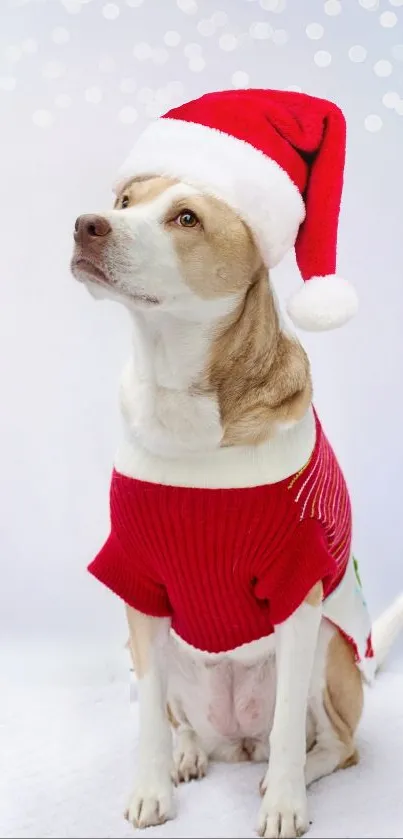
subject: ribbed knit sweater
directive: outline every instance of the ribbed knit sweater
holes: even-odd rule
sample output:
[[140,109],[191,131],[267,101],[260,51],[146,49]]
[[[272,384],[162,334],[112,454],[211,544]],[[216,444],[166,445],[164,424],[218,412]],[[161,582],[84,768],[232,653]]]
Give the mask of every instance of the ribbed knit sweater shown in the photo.
[[[339,464],[316,418],[316,441],[310,458],[297,474],[272,484],[231,489],[211,489],[164,485],[131,478],[114,471],[110,492],[111,531],[105,545],[89,567],[90,571],[128,604],[152,616],[171,616],[173,629],[182,640],[196,648],[213,653],[228,651],[272,633],[274,625],[286,619],[301,603],[314,584],[322,579],[326,598],[339,590],[349,563],[351,548],[351,512],[348,492]],[[356,650],[369,642],[367,627],[361,640],[355,644]]]

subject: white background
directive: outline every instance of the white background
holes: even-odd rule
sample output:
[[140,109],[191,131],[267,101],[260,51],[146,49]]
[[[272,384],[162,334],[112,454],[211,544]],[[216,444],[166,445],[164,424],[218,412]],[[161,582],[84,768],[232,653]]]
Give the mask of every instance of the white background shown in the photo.
[[[85,568],[108,532],[108,480],[120,429],[116,393],[119,371],[130,347],[127,315],[112,304],[95,304],[69,275],[73,221],[79,213],[111,206],[114,171],[147,121],[170,106],[210,90],[242,85],[285,88],[297,84],[308,93],[336,99],[348,119],[348,160],[339,244],[339,272],[356,285],[362,302],[359,317],[339,333],[302,337],[312,360],[317,408],[344,467],[351,489],[355,512],[355,543],[370,606],[375,614],[403,587],[402,517],[403,430],[403,278],[402,274],[403,144],[403,0],[328,0],[251,0],[117,0],[113,4],[98,0],[2,0],[0,9],[1,361],[1,545],[0,632],[12,638],[103,639],[121,644],[125,636],[121,604],[87,575]],[[277,277],[281,296],[300,282],[291,259]]]

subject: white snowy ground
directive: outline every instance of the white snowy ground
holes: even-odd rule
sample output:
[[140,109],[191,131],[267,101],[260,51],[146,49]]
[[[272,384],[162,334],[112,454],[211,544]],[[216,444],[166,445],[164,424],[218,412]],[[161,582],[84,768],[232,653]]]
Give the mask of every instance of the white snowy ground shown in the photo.
[[[65,650],[47,645],[40,648],[24,645],[0,646],[0,836],[9,839],[16,837],[117,837],[131,837],[135,834],[122,816],[132,781],[137,729],[137,705],[129,702],[128,663],[125,652],[90,650]],[[361,761],[358,766],[318,782],[309,792],[311,827],[308,837],[403,837],[403,656],[394,656],[367,695],[366,708],[359,735]],[[137,837],[253,837],[259,804],[258,783],[263,772],[262,766],[242,765],[212,765],[206,779],[181,787],[177,792],[178,814],[176,820],[157,828],[137,832]]]

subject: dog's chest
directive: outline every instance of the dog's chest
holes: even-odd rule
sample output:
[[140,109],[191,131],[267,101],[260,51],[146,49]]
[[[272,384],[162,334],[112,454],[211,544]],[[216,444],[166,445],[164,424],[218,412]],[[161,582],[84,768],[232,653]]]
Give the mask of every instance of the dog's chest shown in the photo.
[[190,344],[183,339],[179,353],[177,346],[174,353],[160,341],[151,348],[147,348],[145,342],[141,343],[134,358],[126,365],[121,378],[120,394],[122,411],[129,431],[147,451],[162,457],[173,457],[188,453],[214,450],[219,447],[223,435],[217,401],[214,397],[198,392],[195,386],[202,367],[203,347]]

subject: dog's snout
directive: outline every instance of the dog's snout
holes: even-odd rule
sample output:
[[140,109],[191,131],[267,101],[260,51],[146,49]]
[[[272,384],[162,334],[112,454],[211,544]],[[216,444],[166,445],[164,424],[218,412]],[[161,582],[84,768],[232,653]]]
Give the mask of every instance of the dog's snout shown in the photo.
[[78,217],[75,223],[74,236],[75,242],[84,246],[90,243],[101,242],[111,231],[111,226],[108,220],[100,215],[90,214],[85,214]]

